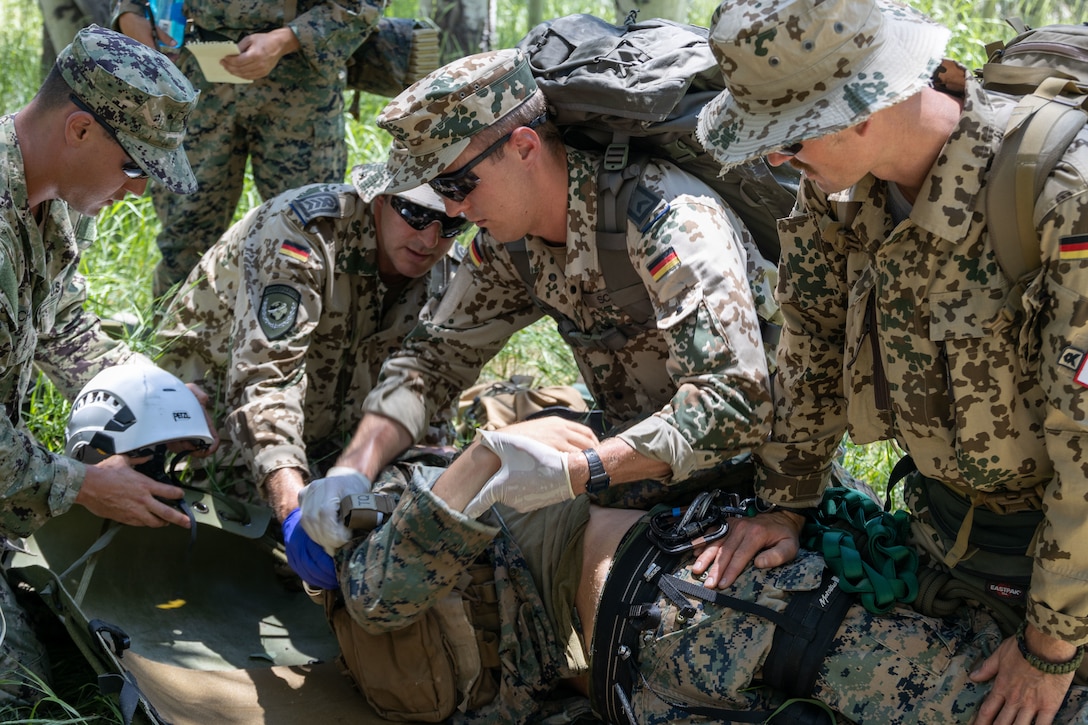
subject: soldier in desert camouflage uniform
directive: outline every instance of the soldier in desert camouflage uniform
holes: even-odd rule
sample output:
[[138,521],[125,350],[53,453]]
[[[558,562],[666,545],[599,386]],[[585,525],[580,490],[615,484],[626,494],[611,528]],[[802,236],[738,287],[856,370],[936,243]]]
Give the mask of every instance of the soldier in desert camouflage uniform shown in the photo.
[[[986,90],[960,64],[941,59],[950,33],[916,12],[881,0],[725,2],[716,13],[710,39],[731,90],[705,109],[699,134],[711,151],[728,166],[764,153],[772,164],[791,163],[805,174],[795,215],[780,223],[782,258],[779,296],[786,322],[780,349],[775,420],[771,442],[760,449],[760,495],[787,508],[818,503],[830,462],[846,429],[856,443],[894,438],[911,456],[918,470],[907,478],[906,501],[914,516],[914,538],[932,563],[954,565],[953,573],[980,567],[986,536],[1008,552],[978,576],[991,591],[1008,597],[1024,590],[1005,579],[1020,568],[1030,577],[1023,628],[971,676],[995,682],[977,722],[1050,722],[1088,642],[1088,452],[1087,379],[1078,364],[1088,349],[1088,259],[1073,250],[1088,230],[1088,129],[1083,130],[1053,170],[1035,204],[1034,221],[1041,240],[1042,268],[1022,289],[999,266],[984,211],[989,168],[1017,99]],[[755,555],[758,566],[779,564],[796,550],[800,516],[780,510],[733,529],[712,566],[711,575],[728,583]]]
[[[77,270],[81,254],[94,240],[94,214],[130,193],[142,195],[149,176],[184,194],[196,186],[182,147],[186,120],[198,96],[186,79],[161,55],[117,33],[93,26],[79,32],[71,45],[64,49],[36,97],[22,110],[0,118],[0,165],[3,169],[0,210],[0,396],[6,412],[0,425],[0,536],[24,537],[77,502],[100,516],[133,525],[163,526],[170,522],[188,528],[190,519],[177,509],[155,498],[178,499],[183,491],[135,472],[129,459],[118,455],[92,466],[52,453],[31,436],[22,417],[38,369],[43,371],[70,400],[97,372],[112,365],[148,360],[102,334],[98,318],[84,311],[85,281]],[[4,585],[0,585],[0,606],[8,627],[0,663],[0,680],[23,681],[13,662],[19,662],[47,677],[26,631],[17,631],[21,617]],[[24,698],[32,693],[17,686],[4,686],[3,693]]]
[[[771,414],[766,363],[757,306],[766,320],[773,317],[773,267],[763,259],[742,223],[706,185],[667,162],[649,161],[640,183],[662,199],[641,229],[628,219],[625,242],[630,261],[653,308],[648,324],[639,325],[621,305],[633,289],[609,290],[596,245],[597,181],[603,155],[565,147],[545,113],[545,101],[520,50],[502,50],[453,62],[413,85],[387,106],[377,121],[394,135],[394,147],[385,168],[362,185],[387,193],[425,181],[446,198],[447,212],[464,215],[483,229],[470,246],[463,269],[440,302],[406,341],[405,350],[387,360],[352,445],[338,463],[371,477],[422,433],[433,412],[475,381],[481,369],[514,334],[548,313],[564,327],[585,383],[610,422],[625,429],[569,459],[569,475],[576,493],[586,489],[593,463],[596,486],[644,480],[681,481],[743,453],[764,439]],[[517,269],[508,245],[524,237],[533,279],[530,290]]]
[[[163,228],[157,240],[163,258],[156,271],[154,293],[161,296],[190,273],[200,255],[228,229],[241,194],[248,157],[258,193],[265,199],[309,183],[343,183],[347,162],[343,97],[346,61],[378,23],[385,0],[300,0],[290,3],[255,0],[186,0],[185,12],[199,33],[218,34],[238,43],[241,54],[223,59],[225,69],[253,83],[207,83],[193,55],[182,48],[174,61],[202,96],[192,116],[187,146],[199,188],[196,193],[184,197],[152,184],[152,196]],[[145,15],[146,0],[118,0],[115,27],[150,46],[153,42],[151,27]],[[295,17],[285,17],[288,6],[298,8]]]
[[[234,442],[233,454],[242,454],[252,478],[280,521],[297,505],[297,494],[313,473],[320,475],[330,464],[313,458],[336,455],[351,437],[363,399],[374,385],[382,361],[397,348],[414,325],[423,306],[443,288],[452,270],[451,246],[468,221],[445,216],[442,201],[426,185],[400,193],[397,197],[360,194],[350,185],[311,185],[285,193],[253,210],[205,254],[167,310],[161,336],[164,352],[158,364],[183,378],[201,382],[225,416],[223,440]],[[353,179],[365,174],[368,167],[356,167]],[[226,445],[218,458],[230,464]]]
[[[797,673],[791,666],[809,656],[803,644],[783,648],[777,640],[800,613],[789,606],[812,595],[805,623],[818,631],[828,626],[826,645],[815,653],[813,697],[838,713],[837,721],[888,725],[898,723],[968,723],[991,685],[968,679],[969,669],[999,646],[1001,632],[985,610],[964,607],[946,619],[926,617],[904,608],[883,616],[870,613],[826,578],[823,559],[812,551],[777,569],[749,568],[724,592],[703,589],[691,570],[692,554],[662,558],[648,537],[645,512],[593,506],[586,496],[524,513],[500,505],[478,520],[467,514],[480,490],[493,486],[519,488],[515,475],[498,484],[500,461],[489,449],[501,438],[542,437],[542,420],[487,433],[447,469],[397,463],[382,473],[375,490],[400,499],[388,522],[329,557],[317,548],[303,577],[340,589],[346,611],[366,633],[406,632],[430,610],[441,611],[472,575],[463,599],[482,654],[473,673],[460,670],[473,659],[436,651],[433,657],[451,657],[458,682],[486,683],[459,692],[450,723],[567,722],[585,712],[588,696],[597,715],[609,723],[629,723],[611,693],[609,667],[634,670],[627,696],[635,723],[762,722],[784,703],[784,694],[765,684],[772,668],[786,658],[785,682]],[[1088,689],[1075,686],[1060,714],[1065,723],[1088,719]],[[770,721],[790,724],[830,722],[795,705]],[[620,657],[612,635],[617,623],[632,614],[627,659]],[[313,547],[299,526],[288,541],[291,560]],[[811,615],[833,598],[843,619],[826,623]],[[740,490],[752,487],[752,466],[745,466],[736,481]],[[454,621],[440,614],[441,631],[457,641]],[[358,668],[391,666],[372,658],[359,661]],[[376,706],[389,700],[363,687]],[[572,440],[562,448],[577,452],[580,441]],[[479,567],[490,567],[493,578],[482,577]]]

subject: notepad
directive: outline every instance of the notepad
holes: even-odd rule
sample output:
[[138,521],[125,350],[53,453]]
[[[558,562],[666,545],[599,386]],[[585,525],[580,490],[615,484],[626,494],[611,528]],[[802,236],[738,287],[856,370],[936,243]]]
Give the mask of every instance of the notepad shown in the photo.
[[211,83],[251,83],[252,81],[235,75],[223,68],[219,61],[229,55],[237,55],[239,51],[237,44],[231,41],[217,41],[213,42],[188,42],[185,47],[194,55],[198,62],[206,80]]

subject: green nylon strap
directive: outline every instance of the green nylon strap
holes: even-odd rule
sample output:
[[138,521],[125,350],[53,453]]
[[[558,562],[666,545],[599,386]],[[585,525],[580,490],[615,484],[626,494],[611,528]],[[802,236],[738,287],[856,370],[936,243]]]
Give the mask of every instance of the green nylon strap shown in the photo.
[[802,546],[821,553],[832,572],[839,577],[842,590],[856,595],[868,611],[879,614],[890,610],[897,602],[911,603],[918,593],[918,559],[916,551],[906,543],[910,528],[908,515],[906,511],[885,512],[878,503],[862,493],[842,487],[832,487],[825,490],[821,504],[807,520],[802,531]]

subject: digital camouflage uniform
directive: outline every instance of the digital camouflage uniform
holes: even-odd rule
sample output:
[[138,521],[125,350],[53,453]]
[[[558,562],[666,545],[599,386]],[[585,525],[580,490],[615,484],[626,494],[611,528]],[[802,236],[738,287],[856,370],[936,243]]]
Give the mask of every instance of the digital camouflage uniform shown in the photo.
[[349,439],[360,416],[362,401],[375,383],[382,361],[399,346],[428,300],[440,290],[450,272],[449,258],[432,268],[431,273],[390,289],[379,277],[376,227],[372,204],[363,202],[352,186],[315,184],[287,192],[252,210],[203,256],[167,310],[160,336],[165,351],[158,364],[186,379],[201,381],[213,399],[217,420],[222,420],[224,442],[230,440],[259,485],[272,471],[287,467],[325,469],[312,456],[337,454]]
[[[94,219],[75,212],[60,198],[41,203],[41,225],[35,220],[26,185],[27,171],[12,115],[0,116],[0,166],[3,182],[0,192],[0,399],[6,411],[0,422],[0,537],[27,537],[49,519],[70,509],[85,479],[84,464],[49,451],[30,434],[22,417],[39,370],[47,374],[62,395],[70,401],[97,372],[116,364],[150,361],[102,333],[98,318],[82,310],[87,293],[86,280],[77,272],[81,254],[94,240]],[[179,186],[192,179],[181,168],[185,154],[181,147],[185,117],[196,95],[183,77],[149,50],[115,33],[96,28],[82,31],[57,61],[63,79],[81,100],[112,124],[129,154],[153,174]],[[0,680],[11,679],[10,657],[28,666],[42,662],[42,654],[7,592],[0,592],[0,606],[8,631],[0,652]],[[130,115],[135,107],[143,109],[146,115]],[[146,159],[147,142],[156,147]]]
[[[163,258],[156,272],[155,295],[162,295],[188,275],[200,257],[229,227],[242,191],[247,158],[251,164],[255,186],[264,199],[310,183],[343,183],[347,163],[343,96],[346,62],[378,22],[385,0],[297,0],[297,15],[287,23],[302,45],[299,51],[283,56],[268,76],[248,84],[206,83],[195,58],[183,49],[174,61],[201,94],[200,102],[191,117],[186,145],[198,181],[199,191],[184,198],[152,184],[152,197],[163,228],[157,240]],[[238,41],[246,35],[284,27],[285,3],[260,0],[186,0],[185,12],[198,28]],[[120,0],[114,13],[133,12],[143,17],[145,5],[138,0]]]
[[[846,430],[856,444],[893,438],[908,452],[922,475],[975,497],[995,493],[1030,502],[1040,489],[1044,518],[1027,553],[1034,556],[1026,620],[1046,634],[1077,645],[1088,644],[1088,600],[1084,581],[1088,565],[1088,391],[1088,379],[1080,366],[1088,347],[1088,260],[1071,249],[1088,231],[1088,129],[1083,129],[1045,183],[1033,214],[1041,240],[1043,268],[1020,296],[998,264],[984,214],[988,170],[1017,99],[985,90],[963,67],[946,60],[931,75],[935,89],[963,99],[961,118],[925,178],[907,219],[894,223],[889,185],[869,174],[853,187],[829,196],[806,180],[794,216],[781,222],[782,259],[778,295],[786,322],[780,345],[775,422],[771,440],[757,452],[766,468],[759,492],[768,500],[796,507],[818,503],[828,466]],[[818,104],[829,109],[827,132],[816,130],[819,110],[795,121],[759,114],[749,130],[726,120],[729,110],[706,129],[720,157],[737,164],[748,156],[858,123],[882,90],[864,75]],[[731,17],[718,42],[712,28],[712,42],[743,96],[746,82],[766,65],[730,38],[736,27],[744,35],[753,21],[744,7],[755,2],[722,5]],[[795,29],[776,36],[764,27],[765,52],[775,56],[800,53],[810,22],[783,10],[773,19]],[[908,9],[883,7],[886,19],[937,38],[936,65],[947,33],[919,30],[930,23]],[[859,52],[844,44],[845,52],[832,57],[840,69],[837,78],[854,80]],[[919,543],[932,550],[939,547],[916,522]],[[838,22],[854,22],[834,6],[826,12]],[[922,513],[913,493],[906,502],[915,514]],[[870,5],[857,2],[857,13],[868,14]],[[888,56],[879,67],[890,68],[897,60]],[[927,70],[915,93],[931,81]],[[774,107],[775,97],[759,101]]]
[[[627,222],[627,251],[649,295],[657,318],[656,328],[640,328],[620,351],[577,346],[572,349],[585,383],[612,424],[635,423],[618,435],[642,455],[670,463],[675,481],[728,459],[763,441],[771,414],[766,367],[757,308],[769,319],[777,314],[772,297],[775,269],[760,256],[750,235],[706,185],[670,164],[650,162],[641,178],[642,184],[665,200],[668,212],[646,233]],[[534,280],[531,295],[504,245],[481,232],[467,253],[465,267],[441,301],[385,367],[379,385],[366,401],[366,409],[401,421],[416,437],[435,410],[476,380],[479,370],[519,331],[544,315],[533,296],[590,334],[615,326],[634,325],[623,308],[611,301],[595,244],[597,177],[602,156],[566,148],[570,184],[566,247],[556,248],[540,238],[525,238]]]
[[[533,558],[518,543],[543,538],[543,546],[579,552],[587,511],[586,496],[524,515],[496,506],[502,526],[493,518],[474,520],[450,509],[429,490],[444,469],[408,465],[387,469],[375,491],[402,495],[388,523],[337,552],[338,577],[351,615],[364,629],[377,632],[405,627],[456,588],[464,573],[484,560],[494,566],[498,622],[477,625],[497,632],[500,665],[498,694],[490,703],[452,717],[451,722],[533,722],[550,713],[560,678],[586,673],[587,654],[581,649],[573,605],[574,587],[563,596],[546,562],[548,552]],[[966,676],[1002,639],[996,624],[984,611],[964,609],[945,620],[925,617],[905,608],[875,616],[856,602],[850,606],[819,669],[813,695],[849,721],[886,725],[896,723],[968,723],[991,684],[972,682]],[[653,634],[640,638],[636,683],[631,702],[637,723],[706,722],[679,705],[746,710],[773,710],[783,699],[760,684],[762,669],[777,627],[766,618],[689,597],[697,612],[686,622],[678,620],[676,604],[658,590],[655,600],[662,617]],[[807,551],[789,565],[765,570],[749,567],[724,594],[782,612],[792,596],[821,586],[824,564],[821,557]],[[1057,722],[1088,722],[1088,690],[1075,687]],[[689,554],[673,571],[680,579],[697,584],[688,567],[694,560]],[[652,546],[641,533],[627,545],[635,549]],[[573,530],[576,540],[561,538]],[[466,602],[471,612],[480,605]]]

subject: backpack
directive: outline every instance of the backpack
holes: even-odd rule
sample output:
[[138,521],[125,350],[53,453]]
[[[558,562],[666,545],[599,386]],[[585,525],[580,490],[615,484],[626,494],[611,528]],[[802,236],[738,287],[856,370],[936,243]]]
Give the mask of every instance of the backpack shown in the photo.
[[[416,81],[439,67],[439,29],[430,19],[399,18],[383,16],[374,30],[354,52],[347,66],[346,89],[362,91],[392,98]],[[357,100],[354,107],[357,115]]]
[[1040,241],[1034,227],[1034,206],[1044,182],[1088,118],[1088,25],[1052,25],[1030,30],[1017,17],[1007,21],[1019,34],[1008,43],[996,42],[986,46],[988,61],[978,73],[985,89],[1023,96],[1011,118],[1002,144],[993,161],[987,183],[990,187],[984,203],[988,227],[999,263],[1008,278],[1016,284],[1041,266]]
[[[598,182],[599,207],[596,243],[609,289],[633,292],[613,298],[637,324],[637,330],[617,331],[606,339],[589,339],[571,326],[560,323],[560,333],[570,345],[621,348],[628,337],[654,324],[655,317],[649,298],[627,254],[625,226],[628,218],[643,227],[660,199],[638,182],[650,158],[667,159],[710,186],[735,212],[751,232],[762,255],[774,263],[780,258],[776,219],[787,216],[793,208],[799,177],[791,167],[772,169],[762,159],[731,169],[721,177],[721,165],[699,144],[694,133],[699,110],[725,88],[721,72],[710,49],[706,28],[659,19],[617,26],[589,14],[575,14],[543,22],[530,31],[517,45],[527,56],[535,80],[547,99],[550,115],[560,129],[565,143],[578,149],[604,151],[605,160]],[[523,279],[531,281],[524,242],[506,245]],[[765,325],[765,334],[774,336],[774,331]]]

